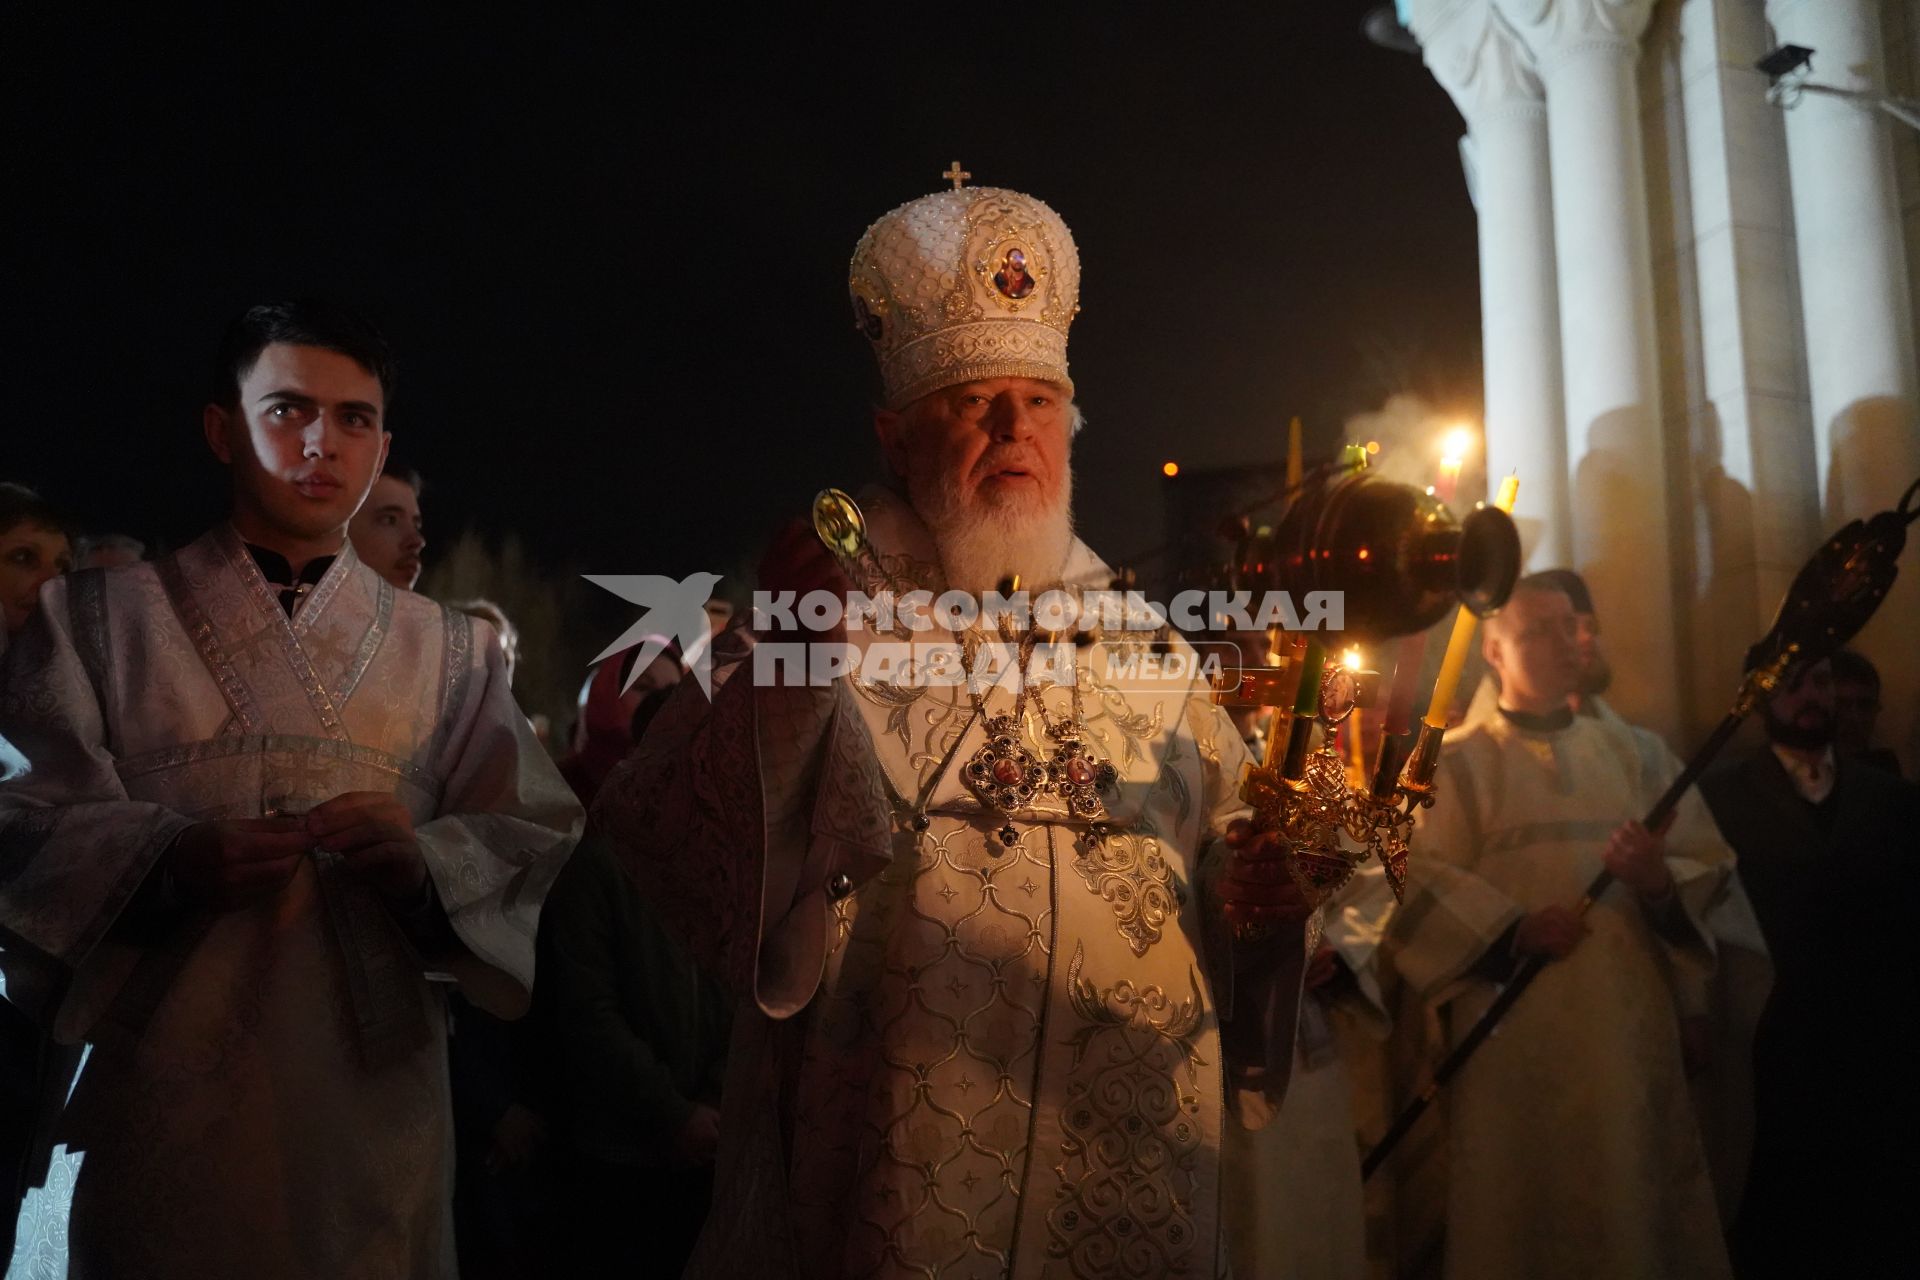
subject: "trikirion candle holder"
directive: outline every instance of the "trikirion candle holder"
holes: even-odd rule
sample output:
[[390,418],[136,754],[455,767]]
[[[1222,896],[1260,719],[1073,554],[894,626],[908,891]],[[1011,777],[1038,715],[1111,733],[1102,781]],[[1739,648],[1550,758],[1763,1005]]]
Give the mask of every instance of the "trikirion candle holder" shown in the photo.
[[[1397,897],[1403,885],[1414,810],[1433,803],[1432,790],[1405,790],[1392,766],[1376,772],[1372,786],[1353,786],[1346,762],[1333,746],[1333,731],[1360,708],[1373,704],[1378,690],[1378,673],[1322,663],[1317,680],[1310,666],[1301,676],[1302,690],[1287,728],[1287,747],[1277,760],[1250,766],[1242,781],[1241,797],[1253,809],[1255,829],[1273,832],[1285,846],[1287,868],[1310,906],[1317,907],[1342,888],[1369,856],[1379,861]],[[1384,738],[1380,758],[1383,763],[1397,756],[1397,742]],[[1312,747],[1314,729],[1322,730],[1322,745]]]
[[[1273,529],[1252,533],[1250,522],[1239,522],[1234,563],[1217,576],[1233,589],[1341,592],[1348,636],[1368,645],[1424,631],[1456,607],[1460,617],[1472,622],[1504,604],[1520,572],[1519,542],[1510,514],[1514,485],[1510,477],[1494,506],[1479,505],[1460,521],[1433,494],[1368,473],[1364,452],[1349,449],[1338,463],[1318,467]],[[1274,833],[1285,846],[1287,867],[1310,905],[1317,907],[1342,888],[1369,856],[1378,860],[1397,899],[1404,891],[1415,813],[1435,803],[1434,773],[1444,732],[1445,707],[1432,697],[1429,718],[1409,745],[1397,719],[1405,710],[1391,708],[1371,772],[1362,754],[1356,780],[1330,739],[1334,728],[1378,695],[1378,674],[1325,663],[1312,636],[1302,654],[1296,635],[1287,665],[1301,664],[1297,696],[1285,696],[1293,681],[1232,671],[1220,680],[1216,699],[1231,706],[1267,705],[1276,710],[1266,759],[1248,769],[1241,796],[1253,808],[1255,829]],[[1398,646],[1401,663],[1418,662],[1418,646]],[[1311,745],[1316,726],[1325,730],[1328,741],[1317,750]],[[1454,648],[1472,635],[1456,624]]]

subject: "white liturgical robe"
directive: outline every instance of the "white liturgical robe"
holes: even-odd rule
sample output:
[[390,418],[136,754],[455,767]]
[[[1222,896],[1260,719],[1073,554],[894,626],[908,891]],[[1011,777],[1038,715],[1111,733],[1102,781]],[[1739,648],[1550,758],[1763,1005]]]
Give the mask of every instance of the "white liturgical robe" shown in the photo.
[[[1448,1136],[1447,1274],[1454,1276],[1695,1277],[1729,1274],[1719,1217],[1681,1057],[1679,1018],[1713,964],[1712,932],[1704,922],[1728,886],[1733,861],[1696,791],[1687,792],[1665,841],[1676,897],[1658,914],[1616,884],[1586,914],[1590,932],[1567,958],[1550,963],[1443,1094]],[[1449,734],[1437,776],[1438,804],[1420,815],[1406,901],[1391,925],[1387,955],[1409,985],[1439,1006],[1452,1038],[1462,1037],[1496,994],[1484,962],[1506,959],[1488,952],[1524,914],[1555,904],[1572,907],[1602,866],[1601,854],[1614,827],[1644,814],[1672,780],[1622,723],[1577,716],[1561,730],[1531,731],[1495,713]]]
[[[625,850],[637,877],[694,936],[695,951],[727,973],[743,995],[732,1051],[715,1206],[691,1274],[768,1277],[1216,1277],[1226,1266],[1219,1222],[1219,1148],[1227,1114],[1218,1013],[1232,968],[1202,870],[1216,835],[1244,809],[1236,793],[1245,749],[1198,676],[1121,678],[1090,669],[1102,645],[1087,645],[1078,655],[1086,740],[1119,771],[1103,823],[1075,819],[1047,793],[1007,819],[984,808],[960,776],[988,737],[964,687],[840,678],[824,688],[754,685],[751,658],[732,667],[708,708],[698,690],[685,688],[602,792],[593,816]],[[878,559],[899,583],[937,584],[927,533],[898,498],[862,495]],[[1274,951],[1288,1048],[1303,951],[1297,930]],[[1077,545],[1064,580],[1104,590],[1109,571]],[[1054,724],[1071,722],[1070,689],[1058,684],[1037,694]],[[1054,749],[1031,705],[1021,737],[1038,754]],[[1012,712],[1012,678],[985,692],[990,717]],[[875,632],[855,630],[850,641],[872,655]]]
[[[578,834],[583,815],[508,692],[502,656],[484,624],[388,585],[345,548],[289,618],[236,533],[225,526],[155,563],[78,573],[48,585],[32,627],[11,648],[0,687],[0,732],[27,758],[28,772],[0,786],[0,936],[8,996],[89,1056],[51,1138],[65,1147],[23,1214],[14,1274],[57,1275],[63,1252],[74,1277],[451,1277],[450,1144],[442,990],[427,974],[444,970],[478,1001],[511,1017],[530,991],[538,907]],[[225,914],[154,902],[142,886],[175,836],[195,821],[299,812],[346,791],[390,792],[410,810],[439,905],[451,926],[444,953],[421,957],[385,903],[318,849],[277,896]]]

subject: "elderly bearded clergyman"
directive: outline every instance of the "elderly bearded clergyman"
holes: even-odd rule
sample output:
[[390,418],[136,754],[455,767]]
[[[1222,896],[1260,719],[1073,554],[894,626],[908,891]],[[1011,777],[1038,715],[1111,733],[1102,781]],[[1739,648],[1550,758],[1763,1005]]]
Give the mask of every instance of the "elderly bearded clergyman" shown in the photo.
[[[690,682],[603,791],[594,819],[622,848],[630,871],[740,992],[713,1209],[691,1273],[734,1276],[1215,1276],[1223,1273],[1218,1155],[1232,1081],[1276,1094],[1285,1082],[1259,1070],[1289,1058],[1306,912],[1272,843],[1248,835],[1237,785],[1246,755],[1238,734],[1197,678],[1114,680],[1104,656],[1152,638],[1102,636],[1079,650],[1077,679],[1028,688],[1016,663],[998,682],[976,668],[981,629],[969,629],[964,681],[887,684],[847,676],[819,686],[758,680],[737,631],[718,641],[712,708]],[[907,203],[875,223],[856,248],[850,280],[857,323],[876,349],[884,392],[874,422],[894,483],[860,498],[884,582],[850,583],[804,527],[778,540],[762,570],[762,590],[988,590],[1015,573],[1027,588],[1107,589],[1113,574],[1071,531],[1069,450],[1077,418],[1065,342],[1077,305],[1080,265],[1067,226],[1042,202],[1010,190],[954,188]],[[1028,268],[1027,287],[1010,291],[995,268],[1017,250]],[[838,627],[816,638],[863,647],[892,637]],[[1223,1047],[1238,966],[1241,1000]]]

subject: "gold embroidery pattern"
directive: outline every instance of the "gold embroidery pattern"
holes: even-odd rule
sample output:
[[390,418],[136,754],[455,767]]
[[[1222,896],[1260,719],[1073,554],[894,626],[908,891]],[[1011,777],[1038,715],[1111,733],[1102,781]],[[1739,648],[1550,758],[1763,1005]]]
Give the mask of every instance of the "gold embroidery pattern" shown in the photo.
[[1160,700],[1153,701],[1150,712],[1134,712],[1123,690],[1101,682],[1088,669],[1083,668],[1079,674],[1087,683],[1094,702],[1101,710],[1089,713],[1089,724],[1097,721],[1110,724],[1120,737],[1118,753],[1114,749],[1110,734],[1102,734],[1109,756],[1114,757],[1123,765],[1130,765],[1151,749],[1152,742],[1160,736],[1163,708]]
[[1089,888],[1110,905],[1119,932],[1135,956],[1145,956],[1149,948],[1161,938],[1164,924],[1178,912],[1171,881],[1171,874],[1158,840],[1135,832],[1101,834],[1085,833],[1075,842],[1077,856],[1072,866]]
[[792,1179],[800,1253],[835,1259],[826,1269],[849,1274],[1003,1275],[1010,1264],[1038,1063],[1039,1028],[1048,994],[1052,853],[1044,828],[1024,827],[1019,844],[989,853],[982,824],[939,816],[877,881],[845,901],[846,938],[835,945],[802,1067]]
[[1125,979],[1102,992],[1082,975],[1083,951],[1077,947],[1067,974],[1069,1004],[1084,1024],[1072,1036],[1073,1057],[1062,1118],[1065,1135],[1055,1173],[1059,1181],[1056,1204],[1048,1211],[1048,1256],[1063,1261],[1077,1277],[1159,1277],[1190,1274],[1211,1266],[1210,1249],[1198,1249],[1192,1213],[1203,1143],[1198,1090],[1201,1061],[1192,1039],[1202,1026],[1204,1005],[1197,974],[1190,969],[1191,995],[1177,1002],[1156,985],[1138,986]]
[[902,748],[910,748],[910,715],[912,707],[928,690],[926,684],[906,685],[871,683],[855,679],[848,681],[858,696],[876,705],[889,708],[884,731],[887,736],[897,738]]
[[838,953],[853,932],[857,903],[853,897],[845,897],[832,902],[830,907],[829,936],[827,943],[826,955],[829,959]]

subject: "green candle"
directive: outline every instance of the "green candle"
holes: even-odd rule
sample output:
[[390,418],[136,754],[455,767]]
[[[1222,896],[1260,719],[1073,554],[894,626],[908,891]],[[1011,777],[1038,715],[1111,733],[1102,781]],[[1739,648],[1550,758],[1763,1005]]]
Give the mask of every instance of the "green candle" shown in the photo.
[[1318,638],[1310,639],[1302,659],[1301,678],[1294,708],[1295,718],[1310,719],[1318,714],[1321,682],[1324,671],[1324,651]]

